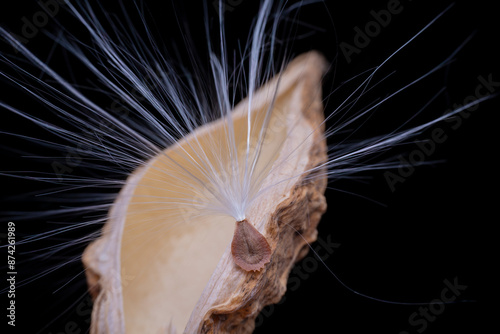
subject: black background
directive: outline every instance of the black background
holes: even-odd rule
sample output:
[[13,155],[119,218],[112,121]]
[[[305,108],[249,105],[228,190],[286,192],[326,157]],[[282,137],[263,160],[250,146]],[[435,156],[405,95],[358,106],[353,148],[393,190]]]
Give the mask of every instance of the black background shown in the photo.
[[[498,202],[496,147],[498,98],[483,103],[455,130],[446,122],[434,126],[416,138],[423,140],[431,138],[432,129],[441,128],[447,137],[426,160],[437,163],[419,167],[391,192],[382,170],[364,174],[363,179],[333,180],[326,194],[329,207],[319,226],[319,238],[332,240],[340,245],[322,265],[309,255],[308,265],[316,263],[317,267],[299,280],[301,285],[287,292],[284,302],[264,310],[255,333],[401,333],[483,333],[494,320],[491,302],[496,303],[494,295],[497,286],[491,269],[498,265],[492,258]],[[471,33],[475,36],[455,57],[451,65],[391,100],[365,130],[358,132],[360,138],[408,117],[417,111],[440,89],[446,86],[447,91],[424,112],[430,117],[440,115],[455,103],[461,104],[467,96],[474,94],[480,75],[500,81],[498,42],[499,27],[494,8],[485,1],[462,1],[456,3],[444,16],[383,68],[379,79],[395,70],[395,74],[367,96],[365,102],[387,95],[436,66],[455,50]],[[297,54],[312,49],[320,50],[334,66],[325,81],[326,114],[332,110],[354,87],[347,85],[331,96],[326,94],[342,82],[379,64],[448,6],[449,1],[402,1],[403,10],[348,62],[337,50],[342,42],[353,44],[356,26],[362,28],[373,19],[369,11],[385,9],[389,1],[332,2],[304,7],[298,19],[310,26],[298,29],[297,33],[312,31],[316,33],[287,44],[291,54]],[[72,262],[52,274],[25,285],[18,284],[16,333],[84,333],[88,330],[89,308],[84,275],[76,256],[83,250],[84,244],[51,258],[35,258],[28,251],[45,247],[90,233],[95,227],[19,247],[19,280],[30,278],[42,269],[50,268],[66,260]],[[200,56],[204,57],[205,38],[202,24],[204,15],[201,4],[160,4],[149,2],[153,19],[161,36],[167,45],[178,44],[180,55],[184,54],[176,17],[193,29],[184,33],[195,42]],[[377,298],[392,301],[427,303],[441,296],[445,279],[468,286],[458,300],[476,301],[446,305],[443,312],[425,327],[410,325],[409,318],[420,306],[394,305],[361,297],[342,287],[325,266],[332,270],[343,282],[356,291]],[[46,188],[44,184],[2,177],[2,193],[7,211],[41,210],[54,208],[55,203],[45,203],[28,194]],[[23,157],[22,151],[48,156],[58,154],[3,134],[0,144],[4,152],[1,170],[51,170],[47,163]],[[245,39],[258,6],[257,1],[242,0],[227,13],[227,37],[230,49],[237,48],[237,38]],[[22,25],[21,18],[41,10],[34,0],[2,4],[0,21],[12,31],[19,31]],[[4,80],[2,84],[1,100],[37,115],[39,107]],[[51,137],[3,109],[1,130],[10,132]],[[16,222],[19,238],[49,230],[56,225],[43,218]],[[47,56],[54,44],[41,34],[29,41],[28,48]],[[408,158],[418,147],[411,143],[391,153]],[[56,17],[69,30],[73,29],[72,19],[64,12]],[[69,68],[54,55],[50,65],[65,72]],[[216,20],[217,14],[211,1],[208,5],[209,16]],[[73,66],[72,71],[75,77],[86,75],[82,69]],[[12,48],[2,45],[2,52],[12,54]],[[109,11],[117,11],[117,5],[110,4]],[[57,29],[50,22],[46,29]],[[2,294],[3,306],[8,298]],[[14,219],[7,214],[5,222]],[[75,172],[85,176],[85,170]]]

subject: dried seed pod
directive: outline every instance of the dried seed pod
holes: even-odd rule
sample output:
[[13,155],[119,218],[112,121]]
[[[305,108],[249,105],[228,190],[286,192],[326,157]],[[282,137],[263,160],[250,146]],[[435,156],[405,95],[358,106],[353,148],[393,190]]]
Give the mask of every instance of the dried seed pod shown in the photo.
[[[91,333],[163,333],[183,329],[185,333],[249,333],[253,330],[255,317],[265,305],[278,302],[286,290],[286,281],[293,264],[307,253],[307,243],[316,240],[316,227],[326,206],[323,194],[326,187],[326,175],[320,167],[326,160],[326,145],[323,133],[323,116],[321,80],[326,68],[325,59],[315,51],[298,57],[278,76],[256,91],[251,102],[251,124],[265,126],[264,120],[269,116],[267,130],[272,139],[261,145],[245,145],[247,131],[249,100],[244,100],[234,108],[231,120],[222,120],[203,126],[132,174],[114,204],[101,237],[87,248],[83,256],[90,288],[96,298],[92,315]],[[216,204],[217,189],[190,189],[182,179],[195,177],[207,185],[210,180],[187,162],[187,157],[212,159],[210,148],[223,146],[228,134],[227,122],[233,122],[235,147],[241,147],[243,157],[251,146],[260,155],[255,168],[264,178],[254,180],[264,192],[256,197],[246,212],[246,218],[238,221],[234,230],[231,218],[201,213],[213,207],[198,208],[195,204],[190,212],[181,212],[181,205],[167,205],[150,199],[176,196],[179,203],[197,198]]]

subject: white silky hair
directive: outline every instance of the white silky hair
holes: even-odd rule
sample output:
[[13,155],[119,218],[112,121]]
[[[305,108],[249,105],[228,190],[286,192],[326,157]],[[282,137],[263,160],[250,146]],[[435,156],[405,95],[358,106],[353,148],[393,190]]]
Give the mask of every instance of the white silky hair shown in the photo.
[[[81,198],[87,187],[110,187],[119,190],[126,182],[123,177],[131,173],[200,127],[220,119],[227,121],[227,147],[223,148],[230,158],[212,161],[198,149],[195,157],[185,151],[185,162],[211,182],[209,186],[185,168],[184,187],[203,193],[207,188],[210,193],[195,200],[185,197],[182,189],[178,189],[179,198],[150,198],[151,203],[161,203],[206,209],[198,214],[226,215],[242,221],[250,205],[275,185],[289,179],[279,179],[271,186],[261,187],[267,175],[260,175],[255,168],[263,145],[272,108],[267,108],[264,126],[257,128],[251,123],[253,97],[258,88],[284,68],[291,55],[286,55],[284,59],[276,60],[276,56],[286,54],[286,46],[279,43],[278,29],[283,21],[293,16],[303,6],[320,6],[319,1],[305,1],[291,6],[282,1],[263,0],[253,25],[252,32],[243,48],[232,58],[233,50],[227,50],[223,7],[219,6],[218,41],[212,41],[208,32],[214,28],[205,20],[210,67],[207,72],[212,76],[209,87],[203,87],[197,73],[183,72],[167,58],[146,24],[142,27],[150,39],[146,41],[135,38],[135,29],[127,18],[125,22],[109,21],[113,31],[108,31],[95,13],[103,9],[84,1],[67,3],[68,10],[91,37],[92,45],[82,44],[67,31],[52,37],[87,70],[91,76],[99,80],[99,91],[118,97],[132,117],[121,117],[94,101],[90,94],[55,71],[1,26],[0,35],[45,76],[43,80],[24,68],[17,59],[0,53],[0,61],[12,68],[17,75],[0,72],[2,76],[27,95],[34,97],[71,126],[66,128],[52,123],[10,104],[0,101],[0,107],[39,126],[59,138],[60,142],[31,137],[22,133],[10,133],[15,140],[25,140],[63,152],[66,146],[93,148],[83,159],[81,166],[91,170],[108,172],[115,170],[107,165],[114,165],[118,171],[116,179],[104,179],[93,176],[41,176],[34,171],[29,175],[17,172],[1,172],[9,176],[58,185],[54,190],[47,185],[46,196],[68,192],[77,193],[72,207],[42,212],[24,213],[19,217],[45,219],[66,214],[82,215],[110,209],[115,195],[97,194],[93,203]],[[331,181],[352,177],[361,172],[399,167],[401,163],[395,159],[375,160],[377,155],[413,138],[435,124],[489,98],[484,97],[415,126],[402,123],[390,132],[359,140],[345,139],[329,145],[327,162],[304,173],[323,178],[326,173]],[[381,108],[388,100],[448,65],[463,45],[458,46],[449,56],[417,78],[370,105],[360,107],[358,102],[365,93],[377,85],[375,77],[387,64],[445,13],[446,8],[377,66],[362,75],[361,83],[337,106],[327,108],[325,123],[338,116],[340,120],[327,128],[325,136],[339,138],[351,127]],[[238,159],[231,112],[237,103],[238,94],[248,98],[246,147],[243,163]],[[105,215],[33,235],[17,242],[21,244],[49,238],[88,226],[100,227],[108,219]],[[51,256],[77,244],[86,244],[100,235],[96,232],[43,250],[32,259]],[[250,144],[253,136],[259,138],[254,151]],[[39,273],[43,275],[56,271],[59,266]],[[195,59],[189,59],[191,68],[198,68]],[[77,132],[75,128],[85,129],[93,135]],[[221,175],[220,171],[229,168],[229,175]],[[61,267],[72,261],[80,259],[73,259],[61,263]],[[277,173],[278,165],[268,174]],[[190,145],[202,147],[194,140]],[[171,160],[172,165],[180,166],[177,161]],[[103,121],[114,126],[102,126]],[[160,182],[157,187],[169,187]],[[214,147],[212,153],[222,148]],[[425,102],[422,111],[429,106]]]

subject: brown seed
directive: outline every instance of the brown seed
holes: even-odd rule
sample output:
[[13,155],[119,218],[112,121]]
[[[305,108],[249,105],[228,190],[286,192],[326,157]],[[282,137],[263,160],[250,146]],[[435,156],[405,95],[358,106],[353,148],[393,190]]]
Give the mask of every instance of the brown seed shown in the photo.
[[271,254],[271,249],[265,237],[251,224],[245,219],[241,221],[237,221],[231,246],[232,255],[235,263],[243,269],[247,271],[257,271],[263,269],[264,265],[270,262]]

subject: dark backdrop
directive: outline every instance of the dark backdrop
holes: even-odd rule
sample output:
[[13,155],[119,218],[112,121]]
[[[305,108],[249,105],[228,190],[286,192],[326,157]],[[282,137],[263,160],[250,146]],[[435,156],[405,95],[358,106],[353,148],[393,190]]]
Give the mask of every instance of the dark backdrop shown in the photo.
[[[497,290],[491,269],[498,265],[493,260],[494,225],[498,223],[496,150],[498,99],[493,99],[449,122],[441,123],[418,135],[417,139],[429,146],[420,146],[412,142],[386,154],[410,161],[421,160],[435,163],[392,172],[399,177],[392,188],[388,184],[386,170],[363,173],[356,178],[332,181],[327,191],[328,209],[319,226],[320,242],[312,245],[326,260],[322,263],[311,253],[292,271],[289,289],[282,303],[265,308],[257,320],[258,326],[255,333],[434,333],[482,333],[493,320],[493,310],[488,304],[494,301],[493,293]],[[498,64],[498,21],[493,8],[487,1],[459,1],[430,28],[380,70],[379,80],[395,71],[389,78],[364,97],[360,103],[366,103],[388,95],[440,63],[474,32],[473,37],[446,68],[389,101],[356,136],[362,138],[392,127],[415,113],[442,88],[447,88],[424,112],[417,122],[442,114],[454,105],[473,100],[481,77],[491,81],[492,94],[498,93],[500,78]],[[375,1],[317,4],[305,7],[297,19],[305,23],[294,34],[302,37],[287,45],[291,53],[296,54],[312,49],[320,50],[334,66],[325,79],[325,92],[330,91],[341,83],[379,64],[449,5],[449,1],[401,1],[397,12],[378,30],[374,15],[396,2]],[[17,333],[85,333],[88,329],[90,306],[81,266],[76,257],[85,246],[78,246],[51,258],[34,259],[30,251],[73,239],[94,231],[94,227],[28,244],[18,246],[18,280],[31,279],[42,269],[50,268],[66,260],[74,260],[50,275],[17,287]],[[182,30],[193,40],[201,57],[205,57],[202,6],[198,4],[161,4],[148,2],[160,36],[168,43],[178,43],[181,57],[185,54],[175,18],[180,17],[190,25],[191,31]],[[61,154],[2,134],[2,170],[40,170],[51,173],[49,160],[22,158],[28,152],[50,157]],[[2,177],[5,211],[26,211],[52,209],[58,205],[37,200],[32,193],[45,189],[46,184]],[[227,32],[230,48],[237,48],[236,37],[246,38],[258,1],[227,1]],[[35,1],[9,2],[1,5],[0,21],[14,31],[21,31],[23,17],[29,17],[41,9]],[[15,219],[19,239],[57,227],[53,220],[42,217],[20,221],[7,214],[2,223]],[[2,80],[1,100],[37,114],[41,107]],[[51,137],[3,109],[1,130],[10,132]],[[326,112],[333,110],[361,80],[343,86],[333,95],[325,94]],[[54,44],[41,33],[29,40],[28,47],[48,57]],[[396,305],[368,299],[355,294],[340,284],[329,270],[351,288],[363,294],[388,301],[438,303],[434,305]],[[450,284],[460,285],[456,304],[441,305],[444,289]],[[369,42],[357,40],[355,28],[365,29],[368,25],[373,31]],[[65,60],[56,55],[49,62],[56,68],[69,73]],[[62,11],[55,17],[70,30],[75,22]],[[348,44],[358,49],[347,57],[342,51]],[[75,77],[86,75],[83,69],[73,66],[71,70]],[[218,15],[210,1],[207,8],[213,20]],[[41,30],[55,31],[53,21]],[[11,54],[13,49],[2,44],[2,51]],[[53,115],[45,112],[44,117],[56,121]],[[5,310],[6,298],[3,294],[1,308]],[[85,175],[86,170],[75,170],[78,175]],[[439,140],[433,137],[436,130],[440,132]],[[116,10],[118,6],[111,4],[109,10]],[[334,146],[336,137],[328,142]]]

